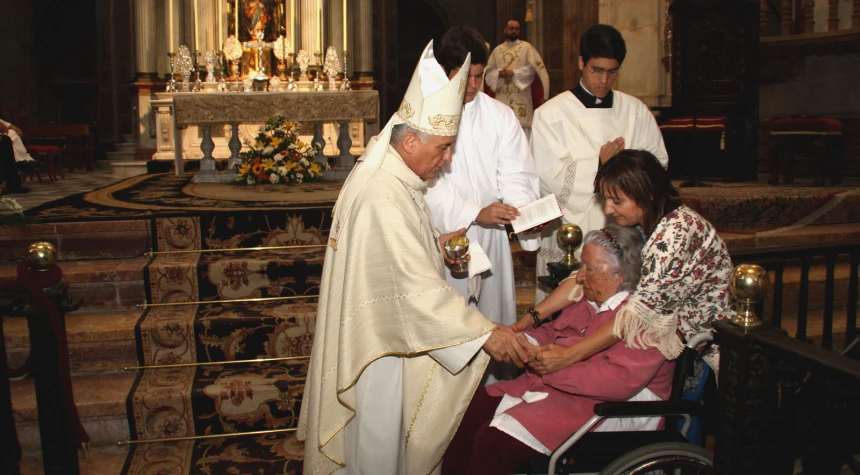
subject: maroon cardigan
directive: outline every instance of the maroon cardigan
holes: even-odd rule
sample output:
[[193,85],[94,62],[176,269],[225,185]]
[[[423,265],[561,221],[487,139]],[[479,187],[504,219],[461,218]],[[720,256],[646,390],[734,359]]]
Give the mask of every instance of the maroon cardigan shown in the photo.
[[[657,349],[639,350],[629,348],[621,341],[581,362],[559,371],[542,376],[536,374],[529,369],[517,379],[499,382],[485,388],[489,394],[497,397],[507,394],[513,397],[521,397],[527,391],[550,393],[545,399],[532,403],[521,403],[505,411],[519,422],[544,445],[553,451],[594,415],[594,405],[604,401],[624,401],[634,396],[646,387],[664,400],[669,398],[675,363],[667,361]],[[536,339],[541,346],[552,343],[568,348],[613,319],[616,313],[626,302],[619,304],[615,309],[599,313],[584,299],[567,307],[559,318],[527,333]]]

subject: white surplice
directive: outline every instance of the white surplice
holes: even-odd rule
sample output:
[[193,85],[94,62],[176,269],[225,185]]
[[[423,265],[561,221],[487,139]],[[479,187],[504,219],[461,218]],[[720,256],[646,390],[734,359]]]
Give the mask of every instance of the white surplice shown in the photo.
[[[644,149],[655,155],[665,168],[668,164],[668,157],[660,130],[652,113],[642,101],[623,92],[613,91],[612,106],[608,108],[587,107],[570,91],[565,91],[547,102],[536,110],[530,140],[531,148],[538,170],[543,196],[554,193],[564,214],[562,222],[576,224],[581,228],[584,235],[593,230],[603,228],[607,220],[598,198],[594,193],[594,181],[599,165],[599,151],[604,144],[619,137],[624,137],[626,149]],[[556,240],[557,225],[554,229],[544,231],[536,269],[537,276],[548,275],[547,263],[561,260],[563,253]],[[536,304],[548,295],[538,287],[536,294]],[[575,251],[578,258],[582,246]]]
[[[478,300],[470,299],[470,303],[489,319],[507,325],[515,323],[518,318],[516,311],[513,266],[508,234],[504,225],[482,225],[475,222],[480,210],[496,201],[516,207],[530,203],[540,197],[540,186],[536,167],[520,124],[510,109],[503,103],[479,92],[472,101],[465,105],[451,163],[446,165],[436,179],[430,182],[424,197],[440,234],[468,228],[466,235],[471,241],[479,243],[492,263],[492,269],[481,274],[481,288]],[[468,279],[463,277],[455,278],[446,265],[445,274],[448,282],[469,299]],[[540,246],[539,235],[522,235],[518,236],[523,250],[534,251]]]

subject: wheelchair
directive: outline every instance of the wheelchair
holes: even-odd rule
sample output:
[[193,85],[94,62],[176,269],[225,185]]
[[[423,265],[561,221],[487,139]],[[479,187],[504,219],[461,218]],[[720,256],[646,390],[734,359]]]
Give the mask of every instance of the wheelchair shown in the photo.
[[[691,401],[684,397],[685,384],[689,378],[696,378],[695,367],[709,369],[699,356],[695,348],[713,339],[712,333],[702,333],[692,338],[676,361],[670,398],[666,401],[604,402],[595,406],[595,415],[549,456],[536,454],[520,472],[532,475],[590,474],[611,475],[679,475],[698,474],[703,475],[713,473],[713,454],[700,446],[689,441],[688,437],[691,426],[700,421],[704,414],[700,390]],[[613,432],[590,432],[601,420],[609,418],[642,417],[644,416],[660,416],[665,418],[664,428],[656,431]],[[698,375],[702,388],[707,375]]]

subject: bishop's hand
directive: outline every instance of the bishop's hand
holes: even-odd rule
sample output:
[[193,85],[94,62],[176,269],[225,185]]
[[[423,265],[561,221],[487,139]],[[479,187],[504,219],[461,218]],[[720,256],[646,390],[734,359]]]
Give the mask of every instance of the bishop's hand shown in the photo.
[[463,261],[467,261],[471,258],[468,254],[460,259],[454,259],[448,256],[448,255],[445,251],[445,243],[452,237],[465,235],[466,231],[466,228],[462,228],[458,230],[450,233],[441,234],[439,237],[439,244],[440,250],[445,261],[449,265],[459,265]]
[[502,327],[498,327],[492,333],[483,346],[484,350],[497,361],[516,364],[519,368],[533,360],[533,354],[537,352],[539,348],[533,345],[521,334],[514,333],[509,329]]

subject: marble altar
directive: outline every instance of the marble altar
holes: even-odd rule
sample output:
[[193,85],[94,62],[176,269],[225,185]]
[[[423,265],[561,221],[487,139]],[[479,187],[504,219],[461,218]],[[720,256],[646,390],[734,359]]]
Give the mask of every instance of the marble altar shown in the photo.
[[[350,91],[294,92],[256,92],[252,93],[234,92],[208,94],[192,93],[177,93],[172,96],[172,112],[174,117],[173,146],[176,174],[182,174],[184,170],[180,129],[193,125],[203,127],[203,139],[200,146],[203,155],[200,170],[195,176],[195,182],[224,182],[234,179],[233,172],[218,173],[212,153],[215,146],[211,136],[211,126],[219,124],[229,123],[233,131],[228,145],[231,152],[229,164],[238,163],[241,144],[238,138],[238,127],[240,123],[262,122],[269,115],[282,114],[297,122],[314,124],[314,142],[321,146],[317,159],[323,163],[326,159],[321,150],[325,145],[322,130],[323,123],[340,122],[342,131],[348,130],[350,121],[378,122],[379,112],[378,92],[374,90],[356,90]],[[354,158],[350,153],[351,140],[348,133],[341,133],[337,143],[340,152],[337,162],[337,168],[347,170],[353,166]]]

